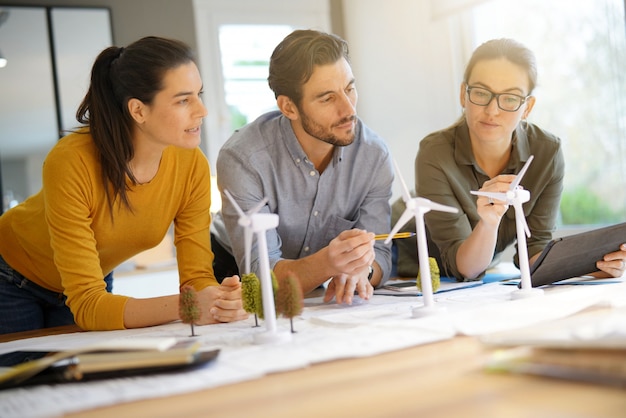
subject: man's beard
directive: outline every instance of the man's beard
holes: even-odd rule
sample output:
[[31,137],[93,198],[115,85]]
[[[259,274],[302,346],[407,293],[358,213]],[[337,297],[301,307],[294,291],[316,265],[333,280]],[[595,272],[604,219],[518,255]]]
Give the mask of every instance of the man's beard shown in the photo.
[[[355,135],[354,130],[347,139],[341,139],[334,135],[331,130],[328,130],[308,117],[306,113],[299,109],[303,130],[309,135],[329,144],[337,146],[348,146],[354,141]],[[338,126],[347,123],[347,122],[356,120],[356,116],[352,115],[341,120],[332,126]]]

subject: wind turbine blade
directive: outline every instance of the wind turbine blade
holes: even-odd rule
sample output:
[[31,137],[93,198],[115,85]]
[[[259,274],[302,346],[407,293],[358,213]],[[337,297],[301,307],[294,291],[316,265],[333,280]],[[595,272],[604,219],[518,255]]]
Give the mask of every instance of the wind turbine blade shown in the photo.
[[529,239],[531,235],[525,216],[521,216],[521,220],[523,224],[524,230],[526,234],[526,235]]
[[243,211],[236,202],[235,200],[228,190],[225,189],[224,192],[228,198],[235,208],[240,217],[245,217],[245,213]]
[[388,244],[391,240],[394,235],[398,232],[400,228],[406,224],[414,215],[413,211],[411,209],[407,208],[403,213],[396,223],[389,235],[388,238],[383,243]]
[[470,191],[471,194],[481,196],[490,197],[494,199],[505,201],[509,200],[508,199],[506,194],[504,193],[488,192],[474,191]]
[[452,213],[457,213],[458,211],[459,210],[455,207],[448,206],[434,202],[433,202],[429,200],[427,204],[430,209],[433,210]]
[[245,228],[244,233],[245,256],[245,273],[247,274],[251,272],[251,251],[252,237],[253,233],[252,228],[249,226]]
[[402,197],[405,203],[409,201],[411,198],[410,192],[402,176],[399,168],[396,161],[394,159],[393,161],[394,165],[402,186]]
[[525,164],[517,175],[514,180],[511,184],[509,190],[513,191],[514,190],[518,187],[520,183],[522,178],[527,170],[531,162],[533,161],[534,157],[535,156],[531,155]]
[[268,202],[268,198],[266,196],[264,199],[248,211],[247,214],[250,215],[256,213]]
[[531,235],[525,216],[523,211],[522,204],[520,201],[516,200],[512,202],[515,209],[516,222],[520,222],[521,223],[523,227],[527,237],[530,237]]

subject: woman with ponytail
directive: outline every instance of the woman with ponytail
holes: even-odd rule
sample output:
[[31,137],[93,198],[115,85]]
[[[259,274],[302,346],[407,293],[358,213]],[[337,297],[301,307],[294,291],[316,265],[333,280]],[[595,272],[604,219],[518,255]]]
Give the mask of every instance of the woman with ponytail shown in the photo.
[[199,148],[202,120],[208,113],[202,101],[202,82],[192,51],[181,41],[148,36],[123,48],[110,47],[101,52],[93,65],[90,86],[75,115],[81,126],[58,141],[44,161],[42,190],[0,216],[0,333],[16,332],[75,323],[84,330],[108,330],[150,326],[178,320],[178,295],[140,299],[109,293],[105,279],[120,263],[160,243],[173,222],[180,284],[194,286],[202,309],[198,325],[239,320],[248,316],[242,308],[239,279],[235,275],[218,284],[212,269],[213,255],[210,242],[210,175],[208,162]]

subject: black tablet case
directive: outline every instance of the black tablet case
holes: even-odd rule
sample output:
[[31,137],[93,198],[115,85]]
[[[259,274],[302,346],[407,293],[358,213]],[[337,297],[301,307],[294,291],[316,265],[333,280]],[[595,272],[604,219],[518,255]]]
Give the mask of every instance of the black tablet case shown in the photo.
[[180,372],[200,367],[216,359],[220,351],[219,349],[215,349],[208,351],[198,351],[190,356],[186,361],[176,362],[168,365],[150,366],[135,368],[112,369],[109,371],[104,371],[86,374],[76,375],[72,373],[65,373],[66,369],[71,368],[73,364],[72,362],[63,361],[60,365],[53,365],[46,369],[22,382],[17,383],[12,380],[0,383],[0,390],[10,388],[43,384],[51,384],[68,383],[135,376],[151,374],[160,374]]
[[553,240],[548,244],[530,270],[532,286],[536,287],[553,283],[562,280],[585,275],[598,270],[595,262],[602,260],[605,254],[619,250],[619,246],[626,241],[626,222]]

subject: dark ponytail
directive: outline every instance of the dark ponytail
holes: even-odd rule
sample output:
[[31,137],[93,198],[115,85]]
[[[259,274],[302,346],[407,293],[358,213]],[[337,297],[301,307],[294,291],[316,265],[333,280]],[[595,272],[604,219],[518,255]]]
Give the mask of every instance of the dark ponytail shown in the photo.
[[121,205],[132,211],[127,194],[126,175],[136,184],[136,180],[128,165],[134,154],[132,135],[134,122],[129,112],[127,104],[130,99],[135,98],[149,105],[156,95],[163,87],[163,79],[167,71],[190,62],[195,62],[195,57],[189,47],[181,41],[156,37],[145,37],[125,47],[109,47],[102,51],[96,59],[92,68],[90,87],[78,109],[76,115],[78,122],[88,126],[98,151],[102,170],[102,178],[105,188],[110,211],[113,216],[114,201],[119,197]]

